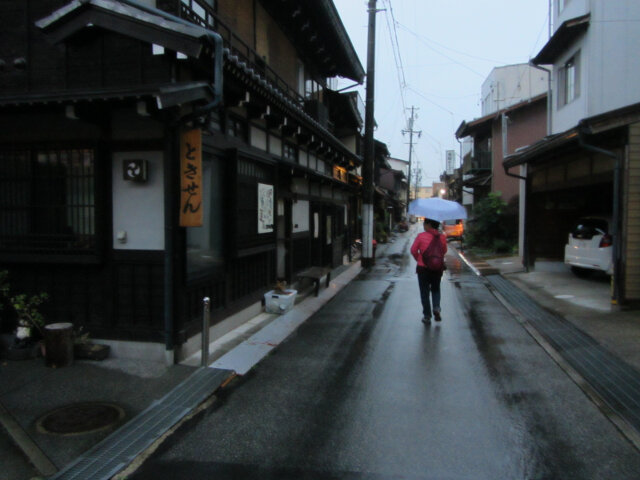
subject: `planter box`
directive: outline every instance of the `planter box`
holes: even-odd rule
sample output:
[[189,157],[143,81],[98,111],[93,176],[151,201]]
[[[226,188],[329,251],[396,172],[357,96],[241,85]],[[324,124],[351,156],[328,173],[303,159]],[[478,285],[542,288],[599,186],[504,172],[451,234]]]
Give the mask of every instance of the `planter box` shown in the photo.
[[268,292],[264,295],[265,305],[265,311],[269,313],[274,313],[283,314],[292,309],[294,304],[297,293],[297,290],[285,290],[284,293],[277,293],[273,290]]

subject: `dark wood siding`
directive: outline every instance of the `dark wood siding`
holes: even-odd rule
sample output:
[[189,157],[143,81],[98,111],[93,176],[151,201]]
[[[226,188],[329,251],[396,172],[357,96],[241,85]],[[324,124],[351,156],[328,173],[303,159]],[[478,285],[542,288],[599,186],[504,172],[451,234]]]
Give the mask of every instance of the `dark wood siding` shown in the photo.
[[310,249],[311,238],[309,234],[305,233],[303,236],[294,238],[292,242],[293,256],[293,272],[296,273],[301,271],[311,266]]
[[[151,341],[162,341],[164,328],[163,303],[163,252],[117,252],[110,264],[91,266],[65,265],[2,265],[9,271],[12,293],[47,293],[50,299],[41,307],[47,323],[72,322],[75,328],[81,327],[93,337]],[[14,325],[3,321],[2,330],[10,331]]]
[[[172,60],[169,55],[152,55],[151,45],[122,35],[101,30],[84,30],[62,44],[52,44],[34,23],[68,2],[47,0],[0,1],[0,16],[3,26],[0,30],[0,58],[9,64],[0,74],[0,83],[3,95],[42,92],[50,93],[67,89],[120,87],[169,82],[172,78]],[[24,67],[16,67],[13,62],[18,59],[24,59]]]
[[[118,331],[120,339],[128,336],[133,339],[144,338],[148,340],[162,341],[163,337],[164,325],[164,280],[163,251],[153,252],[122,251],[114,253],[112,281],[113,301],[114,309],[110,325],[113,330]],[[104,335],[110,335],[106,330]]]
[[[12,294],[26,293],[31,294],[45,293],[50,297],[41,307],[46,323],[65,322],[72,322],[75,326],[86,325],[85,330],[93,332],[93,327],[102,325],[107,316],[109,308],[109,294],[105,291],[102,273],[105,268],[98,266],[85,266],[81,267],[60,265],[55,266],[45,265],[4,265],[0,268],[8,270],[11,289]],[[9,331],[16,325],[7,321],[3,321],[2,326],[3,331]]]

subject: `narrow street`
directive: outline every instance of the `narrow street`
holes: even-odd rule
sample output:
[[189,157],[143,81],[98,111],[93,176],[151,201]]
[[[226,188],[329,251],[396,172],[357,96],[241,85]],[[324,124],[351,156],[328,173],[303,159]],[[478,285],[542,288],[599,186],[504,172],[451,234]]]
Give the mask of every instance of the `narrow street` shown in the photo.
[[277,479],[498,478],[636,478],[640,467],[640,455],[491,294],[479,277],[472,274],[452,252],[447,258],[449,269],[443,278],[443,323],[423,326],[414,263],[407,252],[414,234],[400,236],[371,270],[360,275],[249,374],[223,390],[214,405],[181,427],[131,478],[195,479]]

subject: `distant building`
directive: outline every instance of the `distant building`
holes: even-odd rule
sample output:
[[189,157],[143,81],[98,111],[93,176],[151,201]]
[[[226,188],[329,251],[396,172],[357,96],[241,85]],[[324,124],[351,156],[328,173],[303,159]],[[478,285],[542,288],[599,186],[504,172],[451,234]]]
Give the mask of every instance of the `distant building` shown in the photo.
[[463,157],[462,171],[463,175],[462,185],[464,190],[472,193],[475,202],[485,197],[491,192],[500,192],[502,199],[507,203],[515,199],[520,193],[518,179],[507,175],[502,166],[504,156],[537,141],[545,136],[546,128],[546,110],[547,100],[546,93],[468,122],[463,121],[456,132],[456,138],[465,140],[465,148],[471,147]]
[[481,88],[481,117],[500,111],[531,98],[536,97],[547,92],[548,88],[548,73],[525,63],[513,65],[495,67],[484,81]]

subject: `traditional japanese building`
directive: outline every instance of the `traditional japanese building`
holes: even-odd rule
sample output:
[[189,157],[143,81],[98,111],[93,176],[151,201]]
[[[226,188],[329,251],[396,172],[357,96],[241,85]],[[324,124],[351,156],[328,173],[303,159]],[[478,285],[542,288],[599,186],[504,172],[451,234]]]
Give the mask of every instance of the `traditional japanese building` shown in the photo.
[[295,283],[296,273],[311,266],[335,266],[341,263],[356,229],[359,203],[363,106],[357,94],[332,91],[333,79],[341,76],[362,84],[364,72],[332,1],[232,0],[27,0],[0,4],[0,268],[9,270],[13,289],[28,292],[47,292],[51,297],[44,310],[48,321],[69,321],[85,327],[93,337],[111,340],[114,350],[178,361],[194,350],[201,327],[202,297],[211,297],[213,325],[219,335],[259,309],[262,296],[279,278]]

